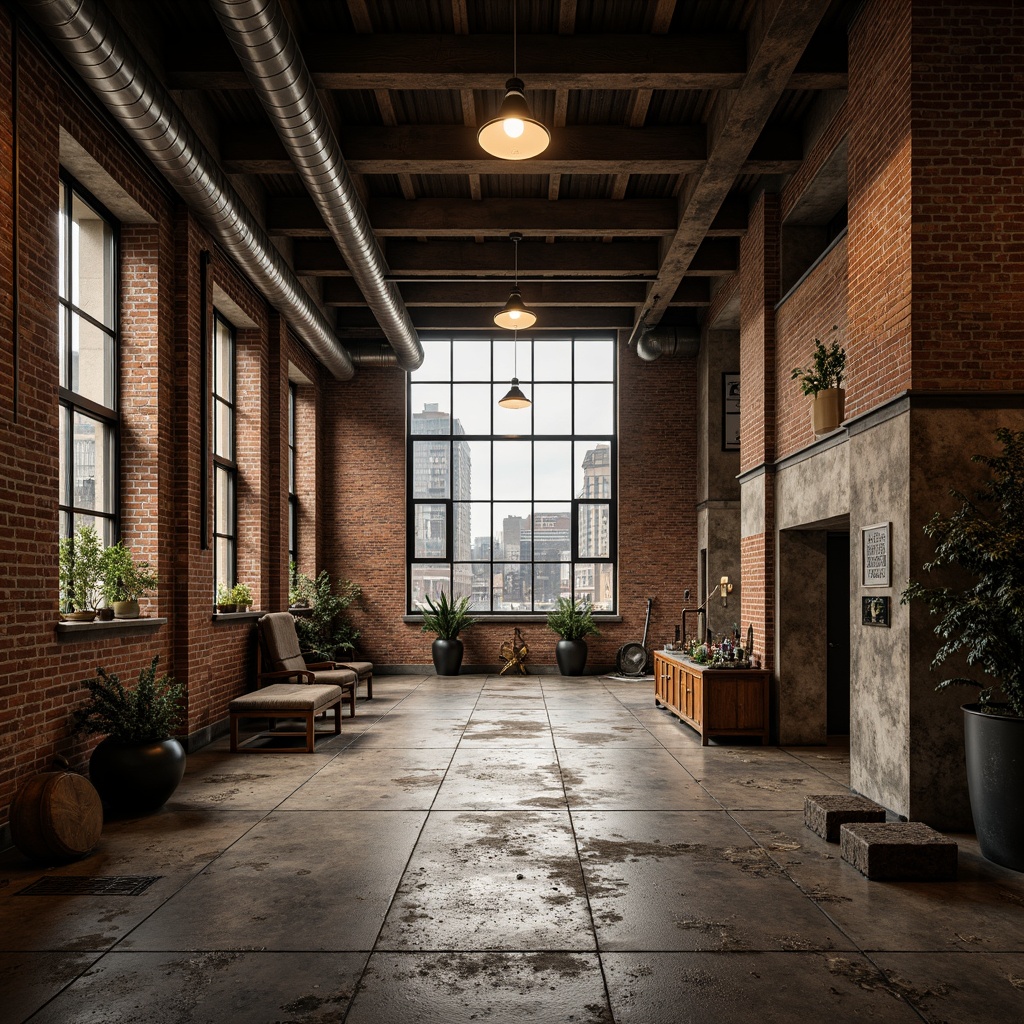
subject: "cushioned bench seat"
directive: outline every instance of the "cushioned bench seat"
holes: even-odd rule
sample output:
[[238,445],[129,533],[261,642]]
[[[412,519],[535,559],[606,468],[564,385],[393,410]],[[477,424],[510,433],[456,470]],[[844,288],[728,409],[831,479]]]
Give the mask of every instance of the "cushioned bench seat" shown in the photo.
[[[336,685],[283,683],[271,685],[235,698],[229,703],[230,723],[230,751],[269,752],[295,751],[295,746],[261,746],[257,748],[248,746],[264,736],[277,737],[306,736],[306,752],[314,752],[316,735],[328,734],[326,730],[314,730],[315,715],[334,707],[334,736],[341,732],[341,706],[345,695],[341,687]],[[305,720],[305,729],[300,731],[272,729],[271,733],[259,733],[238,744],[239,721],[249,718],[272,719],[283,718],[301,718]]]
[[356,673],[358,682],[366,682],[367,688],[367,700],[372,699],[373,667],[373,663],[365,661],[342,661],[334,663],[340,668],[350,669]]

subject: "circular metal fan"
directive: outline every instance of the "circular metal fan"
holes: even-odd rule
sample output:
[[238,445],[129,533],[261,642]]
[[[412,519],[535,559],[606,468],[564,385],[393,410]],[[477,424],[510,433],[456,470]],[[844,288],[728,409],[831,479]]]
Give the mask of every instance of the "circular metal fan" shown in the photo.
[[648,657],[648,652],[642,644],[635,642],[630,642],[621,647],[619,653],[619,673],[628,676],[640,676],[645,673]]

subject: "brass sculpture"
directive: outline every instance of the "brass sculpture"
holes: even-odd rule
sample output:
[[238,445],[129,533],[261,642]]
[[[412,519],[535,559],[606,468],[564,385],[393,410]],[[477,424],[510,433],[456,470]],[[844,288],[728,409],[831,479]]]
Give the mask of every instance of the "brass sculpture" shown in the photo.
[[515,668],[523,675],[527,674],[526,659],[529,653],[529,649],[518,627],[515,627],[513,639],[502,642],[499,652],[504,664],[499,674],[503,675],[511,669]]

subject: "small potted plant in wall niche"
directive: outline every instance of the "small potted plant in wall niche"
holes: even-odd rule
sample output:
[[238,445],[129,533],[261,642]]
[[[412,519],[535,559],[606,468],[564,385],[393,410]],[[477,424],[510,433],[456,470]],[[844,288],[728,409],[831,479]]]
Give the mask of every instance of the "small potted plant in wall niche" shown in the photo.
[[[839,427],[844,417],[845,391],[842,387],[846,356],[843,348],[834,340],[827,348],[820,339],[815,338],[812,362],[805,368],[794,368],[790,378],[799,381],[802,393],[813,398],[811,414],[813,431],[818,436],[829,433]],[[832,332],[838,331],[838,325],[833,325]]]
[[[967,774],[972,814],[982,854],[988,859],[1018,871],[1024,871],[1024,607],[1024,432],[1000,428],[994,433],[1004,450],[995,456],[974,455],[972,460],[988,467],[992,475],[971,499],[955,489],[950,492],[962,503],[948,518],[937,512],[923,529],[936,543],[935,557],[923,566],[924,571],[949,567],[962,573],[960,585],[929,587],[912,580],[901,594],[901,603],[920,599],[939,620],[933,630],[942,642],[931,664],[936,667],[952,656],[965,656],[968,669],[991,678],[985,682],[957,675],[938,683],[939,691],[955,685],[978,688],[978,702],[963,705]],[[999,688],[1004,700],[993,701],[993,691]]]
[[112,609],[115,617],[119,619],[137,618],[139,614],[139,599],[157,586],[158,580],[147,561],[135,561],[130,550],[124,543],[120,541],[104,550],[101,557],[102,591],[104,599]]

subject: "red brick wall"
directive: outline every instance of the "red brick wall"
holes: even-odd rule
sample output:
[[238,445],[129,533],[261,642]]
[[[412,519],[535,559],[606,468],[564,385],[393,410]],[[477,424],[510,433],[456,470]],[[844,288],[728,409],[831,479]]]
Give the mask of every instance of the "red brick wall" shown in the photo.
[[1020,142],[1024,135],[1024,91],[1021,87],[1021,67],[1024,60],[1024,10],[1006,0],[951,3],[947,1],[913,4],[912,56],[913,148],[913,320],[912,385],[915,390],[950,389],[958,390],[1019,389],[1024,385],[1024,310],[1021,299],[1024,270],[1024,184]]
[[[696,589],[696,361],[665,358],[648,365],[624,347],[619,353],[619,608],[624,622],[605,626],[600,637],[589,640],[591,668],[612,665],[619,645],[642,636],[646,596],[654,596],[650,642],[670,640],[682,605],[683,588]],[[418,626],[402,624],[406,592],[405,383],[400,371],[364,368],[351,383],[326,385],[324,398],[325,432],[325,565],[334,574],[354,579],[363,589],[364,607],[352,616],[363,633],[362,647],[376,663],[429,665],[431,638],[421,633]],[[510,624],[483,624],[465,633],[466,664],[496,664],[500,643],[512,634]],[[535,664],[553,665],[556,636],[542,623],[527,623],[523,628]]]
[[[846,315],[847,262],[847,241],[843,237],[788,297],[776,312],[776,406],[777,410],[776,455],[780,459],[814,441],[810,418],[811,399],[801,393],[799,382],[791,378],[793,368],[807,366],[811,361],[814,339],[819,338],[828,346],[834,339],[847,348],[848,365],[853,361],[847,344]],[[858,384],[847,373],[844,383],[848,397]],[[838,330],[833,333],[832,325],[838,325]]]
[[847,374],[846,417],[850,418],[867,411],[909,387],[911,382],[911,58],[911,0],[868,0],[851,27],[849,43],[849,86],[848,101],[850,123],[848,181],[849,194]]

